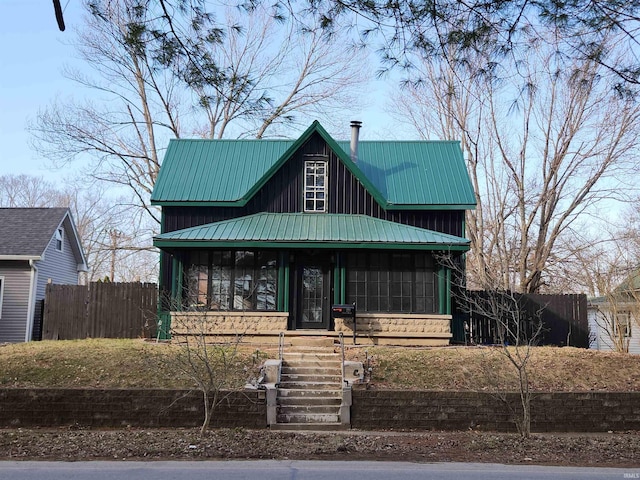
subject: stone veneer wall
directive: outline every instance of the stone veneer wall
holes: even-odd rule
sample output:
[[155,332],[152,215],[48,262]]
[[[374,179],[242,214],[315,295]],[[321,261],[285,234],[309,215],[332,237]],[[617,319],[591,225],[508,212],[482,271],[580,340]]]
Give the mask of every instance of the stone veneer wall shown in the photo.
[[[396,314],[384,314],[358,313],[356,320],[357,335],[365,342],[368,337],[369,343],[376,344],[406,343],[432,345],[448,345],[451,337],[451,315]],[[349,318],[335,318],[335,330],[348,336],[353,333],[353,321]],[[398,342],[398,338],[405,338],[405,342]]]
[[212,335],[274,335],[287,330],[288,312],[219,312],[172,312],[172,330],[174,334],[200,333],[202,331]]

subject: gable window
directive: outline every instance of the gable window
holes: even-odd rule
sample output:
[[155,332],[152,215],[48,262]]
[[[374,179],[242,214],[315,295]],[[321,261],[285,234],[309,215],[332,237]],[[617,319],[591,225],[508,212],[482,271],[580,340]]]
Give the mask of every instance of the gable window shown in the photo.
[[305,161],[304,190],[304,212],[327,212],[327,207],[326,203],[327,195],[327,161]]
[[55,238],[55,246],[56,250],[61,251],[63,251],[64,239],[64,232],[62,228],[58,228],[56,231]]

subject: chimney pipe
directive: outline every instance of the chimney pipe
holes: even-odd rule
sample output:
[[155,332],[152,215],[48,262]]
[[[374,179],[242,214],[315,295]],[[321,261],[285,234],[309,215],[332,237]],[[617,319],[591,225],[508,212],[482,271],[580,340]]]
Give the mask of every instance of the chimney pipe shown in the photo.
[[362,122],[360,121],[351,121],[351,131],[350,152],[350,156],[352,161],[356,164],[358,157],[358,152],[359,132]]

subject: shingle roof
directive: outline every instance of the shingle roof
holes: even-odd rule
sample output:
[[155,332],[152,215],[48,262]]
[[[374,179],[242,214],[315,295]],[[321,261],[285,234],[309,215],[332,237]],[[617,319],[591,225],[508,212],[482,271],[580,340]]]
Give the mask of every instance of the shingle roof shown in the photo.
[[166,233],[154,237],[154,245],[162,248],[171,247],[221,247],[230,246],[263,247],[294,246],[299,243],[306,247],[321,248],[412,248],[428,249],[433,246],[441,249],[445,246],[454,250],[467,250],[469,243],[467,239],[362,215],[332,214],[274,213],[260,213],[247,216]]
[[68,212],[68,208],[0,208],[0,256],[14,256],[39,257],[43,254],[54,234]]
[[162,205],[178,205],[188,203],[203,203],[242,206],[315,131],[321,135],[340,159],[385,209],[415,208],[474,208],[476,201],[458,141],[360,141],[357,163],[353,163],[347,154],[349,142],[335,142],[318,122],[314,122],[300,138],[295,140],[171,140],[151,198],[152,203]]

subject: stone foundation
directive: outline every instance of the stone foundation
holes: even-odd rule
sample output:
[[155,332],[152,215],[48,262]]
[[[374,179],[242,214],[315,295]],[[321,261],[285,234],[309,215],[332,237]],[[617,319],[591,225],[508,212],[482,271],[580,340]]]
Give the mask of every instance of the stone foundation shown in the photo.
[[221,335],[276,335],[287,330],[288,312],[171,312],[171,326],[173,335],[203,334],[212,336]]
[[[202,334],[212,337],[221,337],[242,336],[242,341],[248,343],[278,343],[278,335],[283,331],[288,336],[318,336],[337,337],[341,332],[349,344],[353,335],[353,319],[336,318],[334,331],[319,330],[287,331],[289,313],[285,312],[171,312],[171,323],[173,337],[179,340],[180,336],[191,334]],[[427,346],[448,346],[451,336],[451,315],[401,314],[378,314],[364,313],[357,315],[357,344],[366,345],[404,345]]]
[[[363,344],[415,345],[438,346],[448,345],[451,337],[451,315],[395,314],[374,314],[366,313],[357,315],[356,323],[357,342]],[[349,318],[335,318],[335,332],[341,332],[347,337],[353,335],[353,320]]]

